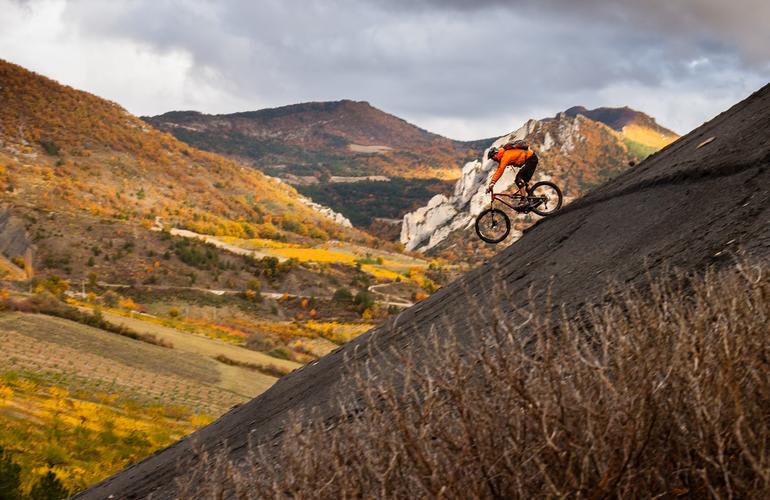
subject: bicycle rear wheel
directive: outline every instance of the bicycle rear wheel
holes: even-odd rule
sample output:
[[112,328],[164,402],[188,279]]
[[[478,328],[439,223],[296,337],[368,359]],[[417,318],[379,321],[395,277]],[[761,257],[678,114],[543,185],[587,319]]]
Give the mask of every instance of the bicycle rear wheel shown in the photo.
[[485,242],[495,244],[500,242],[506,238],[510,231],[510,220],[506,213],[499,209],[490,208],[482,212],[477,218],[475,224],[475,228],[478,236]]
[[529,209],[540,216],[548,216],[553,214],[561,208],[563,200],[562,194],[560,190],[554,183],[546,181],[542,181],[533,185],[529,190],[529,194],[528,198],[530,203]]

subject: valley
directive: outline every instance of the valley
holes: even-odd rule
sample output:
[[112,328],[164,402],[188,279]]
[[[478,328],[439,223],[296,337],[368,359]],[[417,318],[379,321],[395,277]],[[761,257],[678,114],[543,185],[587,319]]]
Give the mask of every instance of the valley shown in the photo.
[[458,176],[463,163],[478,156],[483,148],[478,142],[454,141],[429,132],[374,107],[366,102],[344,100],[332,102],[314,102],[226,115],[208,115],[192,111],[177,111],[142,119],[193,146],[237,159],[269,175],[278,177],[295,186],[300,192],[350,218],[357,227],[370,228],[374,235],[382,235],[373,223],[376,217],[401,218],[405,212],[418,207],[433,195],[447,190]]
[[[4,347],[0,362],[0,414],[9,432],[0,433],[0,446],[12,453],[24,453],[22,480],[29,490],[42,471],[53,471],[69,491],[78,491],[166,446],[268,390],[280,378],[320,361],[380,324],[423,302],[495,251],[458,232],[444,231],[442,224],[461,229],[455,221],[413,222],[409,213],[429,200],[454,203],[456,215],[465,209],[448,192],[473,197],[491,167],[476,160],[495,139],[465,143],[438,137],[361,102],[317,103],[215,118],[193,113],[166,113],[161,121],[134,118],[117,105],[0,61],[0,185],[0,271],[3,275],[0,327]],[[510,136],[525,136],[550,163],[546,174],[565,184],[571,199],[626,168],[635,155],[622,136],[639,115],[631,112],[618,130],[580,114],[530,122]],[[33,451],[24,441],[37,439],[57,428],[51,449]],[[424,248],[426,230],[444,238]],[[324,152],[308,164],[306,153],[313,149]],[[535,220],[521,220],[516,230],[522,231]],[[173,136],[152,128],[149,123],[171,130]]]
[[412,500],[770,498],[770,34],[770,2],[760,0],[667,2],[406,1],[0,0],[0,500]]

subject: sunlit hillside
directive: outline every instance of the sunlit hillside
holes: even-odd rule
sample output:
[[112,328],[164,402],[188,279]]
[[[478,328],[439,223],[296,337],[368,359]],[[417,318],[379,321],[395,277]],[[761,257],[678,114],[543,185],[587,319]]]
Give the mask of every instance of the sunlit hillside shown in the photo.
[[62,85],[7,62],[0,61],[0,180],[5,198],[13,202],[58,211],[82,210],[101,217],[143,221],[149,225],[158,215],[170,224],[202,232],[232,236],[289,239],[308,237],[316,239],[366,239],[365,235],[344,228],[300,203],[294,189],[225,158],[193,148],[164,133],[159,132],[113,103]]
[[458,177],[464,159],[473,153],[473,147],[468,143],[452,140],[427,131],[380,110],[366,102],[343,100],[332,102],[311,102],[269,109],[223,115],[208,115],[196,112],[170,112],[159,116],[144,118],[150,123],[194,145],[210,150],[242,158],[260,169],[281,174],[294,174],[300,176],[361,176],[382,174],[410,178],[432,178],[453,179]]
[[657,123],[654,118],[644,113],[627,107],[615,108],[603,107],[589,110],[581,106],[576,106],[565,111],[568,116],[582,115],[596,121],[603,123],[621,134],[631,154],[642,159],[676,140],[679,135]]

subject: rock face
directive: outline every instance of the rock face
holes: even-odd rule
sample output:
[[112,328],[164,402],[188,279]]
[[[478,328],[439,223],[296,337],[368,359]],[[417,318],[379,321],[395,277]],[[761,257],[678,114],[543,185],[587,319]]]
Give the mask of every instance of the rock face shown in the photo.
[[27,234],[23,220],[13,214],[11,209],[7,206],[0,206],[0,254],[4,255],[9,258],[18,257],[23,257],[32,247]]
[[[562,188],[566,202],[626,169],[630,161],[639,159],[636,151],[630,148],[622,130],[618,131],[599,121],[589,118],[583,114],[562,112],[553,117],[541,120],[530,120],[514,132],[495,141],[490,147],[498,147],[511,140],[526,139],[541,159],[532,182],[552,179]],[[496,169],[498,163],[486,159],[486,150],[481,158],[466,164],[451,196],[435,195],[428,204],[404,216],[400,238],[406,249],[427,252],[452,239],[453,235],[471,230],[476,216],[488,206],[490,196],[485,193],[486,185]],[[506,190],[512,186],[516,171],[510,167],[496,185],[496,190]],[[511,236],[505,241],[509,244],[521,236],[522,222],[517,217]],[[640,113],[624,108],[629,113]],[[533,215],[527,222],[535,221]]]

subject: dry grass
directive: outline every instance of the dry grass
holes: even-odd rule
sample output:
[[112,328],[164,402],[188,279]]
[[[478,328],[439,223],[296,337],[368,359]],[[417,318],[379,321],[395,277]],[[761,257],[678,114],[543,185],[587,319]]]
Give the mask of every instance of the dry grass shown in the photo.
[[696,279],[679,278],[653,282],[646,291],[614,292],[606,303],[587,312],[581,320],[563,319],[555,326],[537,314],[525,312],[525,325],[506,317],[494,327],[478,327],[476,348],[462,347],[447,330],[436,333],[419,361],[406,354],[391,367],[373,366],[353,372],[354,385],[339,392],[351,395],[340,403],[344,419],[331,420],[315,415],[296,415],[278,445],[252,448],[244,466],[229,463],[224,455],[178,481],[180,497],[217,497],[223,491],[241,498],[393,498],[666,497],[767,497],[770,492],[770,286],[765,265],[709,273]]

